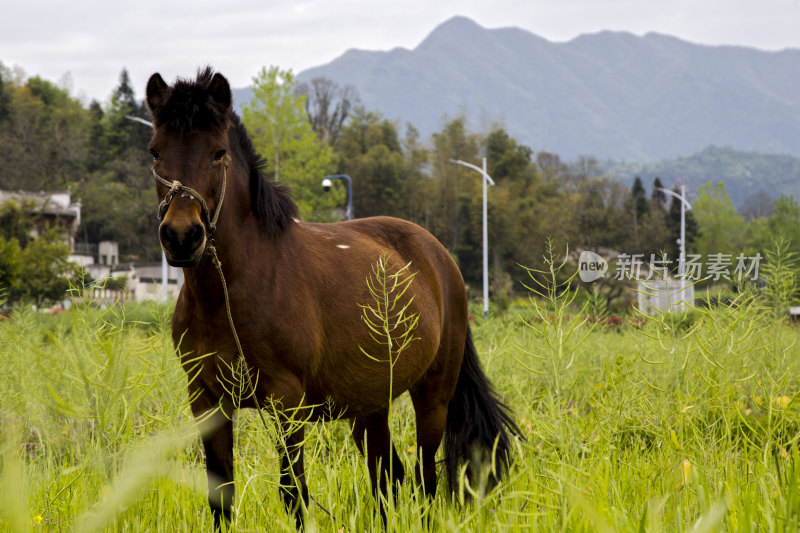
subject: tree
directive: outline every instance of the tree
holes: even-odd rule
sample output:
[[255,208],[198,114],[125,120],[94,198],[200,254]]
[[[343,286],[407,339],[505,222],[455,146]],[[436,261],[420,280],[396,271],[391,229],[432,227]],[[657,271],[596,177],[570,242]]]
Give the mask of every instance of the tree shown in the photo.
[[782,195],[774,201],[774,208],[773,213],[768,220],[768,227],[773,238],[777,237],[781,237],[787,241],[789,249],[796,253],[800,253],[800,207],[793,196]]
[[761,217],[750,219],[746,224],[744,232],[744,252],[746,256],[752,257],[759,253],[764,257],[765,251],[775,248],[775,237],[771,232],[767,218]]
[[85,112],[78,101],[71,98],[66,91],[43,79],[34,76],[22,85],[14,85],[3,90],[10,95],[7,119],[0,122],[0,144],[3,148],[4,170],[0,186],[9,189],[40,190],[66,187],[69,182],[77,180],[85,170],[86,128]]
[[24,248],[32,238],[31,231],[35,225],[31,214],[35,204],[23,202],[22,206],[13,200],[7,200],[0,208],[0,237],[7,240],[15,240]]
[[424,226],[429,227],[430,206],[427,191],[429,180],[425,170],[430,154],[428,149],[420,142],[418,130],[410,124],[406,124],[406,134],[403,140],[402,150],[404,155],[404,180],[405,184],[404,205],[403,211],[408,219],[416,222]]
[[740,253],[744,234],[744,218],[737,214],[730,197],[725,190],[725,183],[719,182],[715,184],[707,183],[700,187],[697,200],[693,203],[693,213],[698,225],[699,233],[697,240],[697,248],[698,252],[705,255],[718,253],[731,254]]
[[663,191],[664,187],[659,177],[654,178],[652,193],[651,194],[651,203],[654,209],[661,209],[662,211],[666,208],[667,202],[667,194]]
[[465,244],[463,250],[460,246],[470,233],[468,222],[469,214],[468,205],[476,190],[480,185],[480,180],[466,172],[475,173],[452,163],[452,159],[474,162],[478,160],[480,138],[466,129],[466,117],[462,116],[451,120],[445,124],[440,132],[434,133],[432,138],[433,150],[431,160],[433,179],[430,190],[431,200],[431,213],[429,230],[454,253],[460,257],[474,257],[473,245]]
[[[108,152],[106,156],[109,160],[120,157],[127,158],[134,157],[148,161],[146,150],[152,131],[140,123],[127,119],[130,116],[145,118],[149,116],[144,103],[137,102],[134,90],[131,85],[127,69],[123,68],[120,74],[118,86],[113,90],[108,108],[104,115],[106,123],[104,144]],[[127,154],[128,150],[133,150],[134,154]]]
[[75,280],[80,268],[68,261],[69,246],[62,241],[60,231],[55,228],[48,228],[37,238],[30,241],[27,246],[22,247],[17,239],[0,237],[0,291],[4,291],[8,301],[13,302],[27,301],[40,305],[62,299],[69,288],[71,280]]
[[356,89],[350,85],[342,87],[330,79],[322,77],[315,77],[310,82],[297,85],[294,93],[305,96],[305,107],[309,121],[319,140],[330,147],[335,145],[344,123],[348,117],[353,105],[359,101]]
[[[640,253],[646,255],[663,251],[665,242],[666,224],[664,211],[657,199],[663,193],[655,189],[655,184],[652,198],[648,200],[641,178],[636,176],[632,185],[629,198],[625,203],[625,210],[628,214],[629,224],[629,237],[624,240],[627,253]],[[660,185],[660,179],[656,182]]]
[[575,243],[587,248],[597,249],[598,247],[619,248],[626,242],[630,224],[630,216],[627,207],[630,196],[627,190],[617,181],[604,176],[586,176],[576,181],[575,220],[578,231]]
[[103,166],[107,159],[108,150],[106,138],[105,114],[99,102],[92,100],[88,109],[90,125],[89,127],[88,144],[87,170],[90,172],[96,171]]
[[746,253],[751,256],[760,253],[765,256],[768,251],[775,249],[776,242],[780,241],[787,251],[800,255],[800,207],[792,196],[783,195],[775,199],[770,209],[771,215],[767,217],[762,216],[749,219],[746,225],[745,232]]
[[486,148],[487,160],[491,165],[491,174],[495,181],[502,181],[506,179],[518,182],[524,187],[529,186],[538,176],[535,168],[531,163],[533,150],[527,146],[518,144],[502,127],[495,127],[486,138]]
[[[517,265],[522,264],[530,266],[537,264],[543,250],[539,245],[550,233],[554,237],[562,236],[560,230],[556,236],[549,220],[539,218],[537,212],[549,196],[543,189],[538,170],[532,160],[533,151],[529,147],[520,144],[500,126],[495,126],[485,139],[488,171],[495,181],[495,186],[490,189],[487,200],[489,225],[490,258],[496,287],[502,292],[508,292],[509,288],[503,286],[502,280],[519,281],[526,275]],[[475,193],[470,202],[470,241],[475,249],[482,245],[482,195],[480,177],[473,173],[473,179],[478,178],[475,183]],[[476,261],[465,261],[465,265],[474,264],[475,276],[480,272]]]
[[755,218],[767,218],[772,215],[774,208],[774,201],[764,189],[760,189],[757,192],[750,195],[744,200],[739,209],[739,213],[748,221]]
[[264,67],[253,79],[253,98],[243,106],[243,120],[248,129],[256,148],[266,155],[269,161],[270,173],[276,183],[281,177],[282,154],[292,151],[292,145],[296,139],[304,136],[310,128],[305,118],[304,109],[305,96],[294,94],[295,80],[291,70],[282,71],[275,65],[268,69]]
[[10,238],[0,237],[0,297],[7,301],[13,301],[13,297],[17,294],[21,280],[20,275],[20,270],[22,265],[21,252],[21,247],[18,240],[14,238]]
[[8,119],[10,112],[10,103],[11,99],[10,88],[10,77],[3,63],[0,60],[0,123]]
[[267,170],[273,180],[282,182],[290,186],[303,218],[317,220],[331,219],[333,207],[341,205],[343,193],[337,189],[331,194],[321,195],[321,180],[334,169],[331,149],[319,142],[308,120],[305,110],[305,96],[294,93],[296,82],[291,70],[281,70],[275,66],[264,68],[253,79],[253,99],[243,106],[243,121],[249,131],[255,148],[268,158]]
[[632,196],[635,220],[641,220],[645,214],[649,211],[649,204],[646,197],[646,192],[644,188],[640,177],[636,176],[631,188],[631,196]]
[[9,295],[23,301],[33,301],[38,305],[62,299],[69,288],[71,280],[76,278],[78,267],[68,261],[69,251],[69,246],[62,241],[59,232],[54,228],[44,232],[39,238],[33,240],[21,253],[20,282],[17,286],[17,290]]
[[353,180],[354,210],[359,217],[386,215],[404,217],[405,196],[407,190],[404,178],[405,166],[399,137],[393,123],[381,117],[378,113],[366,111],[363,107],[357,107],[349,123],[342,131],[337,142],[337,149],[340,156],[338,172],[350,175]]

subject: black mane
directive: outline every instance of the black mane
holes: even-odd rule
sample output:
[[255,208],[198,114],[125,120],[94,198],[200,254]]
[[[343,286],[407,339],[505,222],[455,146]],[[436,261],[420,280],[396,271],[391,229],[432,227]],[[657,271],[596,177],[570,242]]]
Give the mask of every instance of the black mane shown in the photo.
[[270,236],[275,237],[298,217],[298,209],[285,186],[265,180],[263,172],[267,161],[257,153],[243,124],[230,105],[226,106],[222,105],[209,94],[208,88],[215,72],[209,67],[199,70],[196,80],[178,79],[170,89],[162,105],[152,112],[155,125],[182,134],[197,130],[206,130],[213,131],[227,128],[229,141],[234,158],[244,162],[248,171],[252,210],[262,229]]
[[275,237],[298,218],[298,209],[286,186],[266,180],[262,173],[267,161],[257,153],[244,126],[235,112],[231,111],[229,117],[230,126],[228,132],[230,146],[246,163],[249,173],[249,180],[252,209],[262,228],[270,236]]

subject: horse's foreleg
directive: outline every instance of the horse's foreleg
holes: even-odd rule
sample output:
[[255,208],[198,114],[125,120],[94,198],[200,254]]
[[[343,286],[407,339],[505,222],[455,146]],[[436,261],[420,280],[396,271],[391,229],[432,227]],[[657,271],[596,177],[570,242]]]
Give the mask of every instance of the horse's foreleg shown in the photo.
[[366,457],[370,474],[370,479],[375,496],[380,506],[382,515],[385,519],[385,509],[381,497],[387,498],[387,483],[390,473],[390,463],[393,490],[396,494],[399,482],[404,479],[404,467],[397,453],[392,444],[388,421],[388,410],[384,410],[370,415],[355,418],[352,424],[352,433],[359,451]]
[[304,508],[307,509],[309,502],[309,494],[305,478],[303,454],[304,429],[302,424],[293,426],[291,422],[283,422],[281,426],[281,436],[278,443],[280,458],[280,492],[287,510],[294,515],[298,529],[302,528]]
[[218,411],[209,417],[202,432],[201,437],[205,452],[208,483],[208,500],[213,515],[215,531],[219,529],[222,521],[230,522],[234,495],[233,449],[232,420],[222,413]]

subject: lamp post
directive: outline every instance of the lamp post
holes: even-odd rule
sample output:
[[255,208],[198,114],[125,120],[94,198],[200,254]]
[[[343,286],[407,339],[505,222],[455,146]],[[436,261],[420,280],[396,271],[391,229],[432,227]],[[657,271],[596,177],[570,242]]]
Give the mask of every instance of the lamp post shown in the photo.
[[[165,254],[162,248],[162,265],[161,263],[162,289],[161,294],[163,302],[166,302],[168,297],[168,267]],[[130,115],[127,115],[125,118],[145,125],[153,128],[153,123],[142,118]]]
[[464,161],[451,159],[452,163],[467,167],[481,173],[482,177],[483,202],[482,209],[483,259],[483,289],[484,311],[484,319],[488,316],[489,297],[488,290],[488,242],[487,209],[487,185],[495,186],[494,182],[487,172],[487,168],[486,157],[482,157],[482,168]]
[[681,194],[679,195],[673,191],[663,188],[656,188],[659,190],[681,201],[681,217],[680,226],[679,249],[679,255],[678,276],[683,280],[686,274],[685,269],[686,248],[685,231],[685,211],[693,208],[686,198],[686,189],[685,185],[681,185]]
[[348,191],[347,198],[348,203],[347,212],[347,220],[353,220],[352,193],[352,181],[349,175],[343,174],[338,174],[336,175],[332,175],[326,176],[322,181],[322,187],[326,192],[330,191],[332,184],[332,180],[337,179],[343,180],[347,182],[347,187]]

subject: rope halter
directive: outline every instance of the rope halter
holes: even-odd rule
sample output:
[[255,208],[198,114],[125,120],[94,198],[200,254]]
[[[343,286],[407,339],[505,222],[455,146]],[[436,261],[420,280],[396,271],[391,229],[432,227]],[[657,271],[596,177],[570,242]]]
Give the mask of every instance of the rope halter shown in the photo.
[[170,189],[159,205],[158,212],[158,217],[159,221],[163,221],[169,207],[176,194],[181,193],[189,196],[197,200],[201,207],[201,219],[206,228],[208,236],[207,243],[212,243],[223,201],[225,196],[228,163],[226,160],[223,164],[223,174],[219,199],[214,212],[213,216],[210,216],[207,203],[201,194],[190,187],[184,185],[178,180],[169,181],[158,175],[154,166],[151,169],[153,175],[157,182]]

